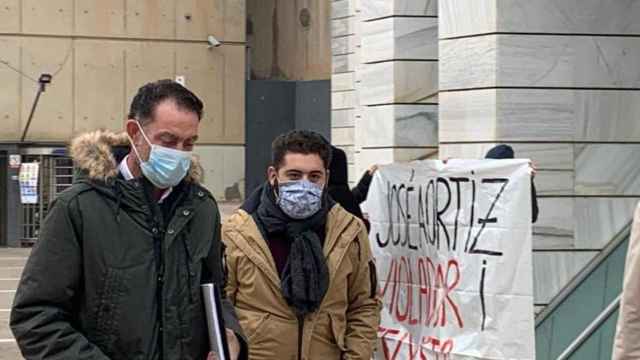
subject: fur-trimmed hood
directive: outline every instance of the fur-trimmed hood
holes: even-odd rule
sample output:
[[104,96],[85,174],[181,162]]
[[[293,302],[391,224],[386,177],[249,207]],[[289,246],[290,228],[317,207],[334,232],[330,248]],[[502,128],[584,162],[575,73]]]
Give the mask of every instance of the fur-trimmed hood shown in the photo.
[[[115,148],[129,148],[130,144],[127,136],[125,132],[117,133],[106,130],[99,130],[81,134],[72,140],[69,148],[69,152],[77,169],[87,177],[92,180],[102,181],[106,182],[110,179],[117,177],[118,173],[118,164],[114,152]],[[194,183],[199,183],[203,182],[203,170],[200,164],[198,157],[194,154],[192,158],[191,167],[185,180]]]

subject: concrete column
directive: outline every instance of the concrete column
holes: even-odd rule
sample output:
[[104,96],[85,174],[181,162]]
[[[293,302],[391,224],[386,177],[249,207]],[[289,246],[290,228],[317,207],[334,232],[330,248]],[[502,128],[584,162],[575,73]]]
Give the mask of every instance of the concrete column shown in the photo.
[[332,142],[346,151],[348,157],[350,181],[354,184],[366,168],[373,164],[381,164],[427,158],[437,153],[437,87],[438,81],[437,2],[430,0],[410,1],[406,0],[376,1],[341,0],[333,2],[332,27],[333,70],[332,83]]
[[429,158],[437,154],[438,138],[438,90],[437,1],[394,0],[390,1],[360,1],[359,27],[361,32],[361,51],[356,71],[359,105],[356,114],[355,148],[358,176],[370,165]]
[[440,90],[440,158],[480,158],[493,144],[510,143],[520,158],[531,158],[540,169],[536,181],[540,197],[540,219],[534,227],[534,301],[540,307],[545,306],[588,261],[593,258],[630,219],[640,191],[640,92],[640,3],[633,1],[522,0],[441,0],[439,4]]
[[331,20],[332,42],[332,80],[331,89],[332,93],[331,104],[332,111],[331,122],[331,142],[345,151],[349,165],[349,174],[351,183],[356,180],[355,157],[355,126],[357,101],[356,86],[356,72],[357,53],[360,47],[359,42],[360,37],[356,33],[356,0],[341,0],[331,2],[332,8]]

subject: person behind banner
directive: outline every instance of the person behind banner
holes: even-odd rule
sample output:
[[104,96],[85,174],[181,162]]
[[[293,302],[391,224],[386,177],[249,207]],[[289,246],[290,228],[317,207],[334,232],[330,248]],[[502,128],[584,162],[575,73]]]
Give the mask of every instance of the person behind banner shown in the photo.
[[272,164],[267,171],[268,179],[223,226],[223,240],[227,246],[226,259],[228,275],[226,293],[234,305],[242,326],[248,337],[251,360],[282,359],[370,359],[374,351],[380,319],[381,303],[377,289],[377,278],[366,229],[362,221],[335,203],[327,194],[331,149],[319,134],[307,131],[292,131],[277,137],[273,143]]
[[[78,173],[72,187],[58,196],[42,226],[39,238],[26,265],[14,300],[10,324],[23,356],[28,359],[206,359],[210,351],[205,313],[200,290],[201,281],[224,284],[222,244],[220,240],[220,215],[214,198],[201,184],[202,169],[191,153],[196,139],[204,105],[191,91],[170,80],[163,80],[141,86],[132,102],[124,134],[97,131],[81,135],[72,141],[70,149]],[[246,344],[232,306],[224,300],[224,317],[233,359],[246,359]]]
[[372,180],[375,174],[379,167],[376,163],[368,168],[362,176],[359,181],[357,185],[352,189],[352,193],[357,204],[361,204],[367,200],[368,195]]
[[377,170],[378,166],[376,165],[371,166],[363,175],[354,189],[349,189],[348,178],[348,164],[346,154],[342,149],[332,146],[332,158],[330,168],[330,172],[328,190],[330,196],[345,209],[362,220],[369,231],[371,223],[363,213],[360,206],[367,198],[373,176]]
[[359,203],[349,187],[348,178],[348,166],[346,154],[342,149],[332,146],[331,147],[331,151],[332,157],[329,172],[329,181],[327,189],[330,196],[334,200],[346,210],[363,221],[369,231],[369,224],[363,215],[360,206],[361,200]]
[[[512,147],[508,145],[502,144],[494,147],[488,151],[485,157],[487,159],[514,159],[515,155],[514,151]],[[532,223],[536,223],[539,215],[539,210],[537,198],[537,194],[534,182],[535,174],[536,174],[533,164],[531,166],[533,170],[531,181],[531,192],[532,214]]]
[[[490,149],[485,156],[485,159],[515,159],[515,153],[512,147],[508,145],[502,144],[503,145],[498,145]],[[532,216],[531,223],[536,223],[538,219],[539,213],[539,209],[537,197],[537,192],[535,186],[534,180],[536,173],[536,168],[534,164],[530,163],[531,171],[532,169],[531,186],[531,194]],[[446,164],[449,159],[446,159],[442,161]]]

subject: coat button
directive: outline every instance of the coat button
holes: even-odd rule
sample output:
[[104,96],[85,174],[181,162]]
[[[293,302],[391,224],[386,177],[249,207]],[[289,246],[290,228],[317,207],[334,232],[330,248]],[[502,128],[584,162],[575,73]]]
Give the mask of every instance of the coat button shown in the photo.
[[172,233],[173,235],[175,231],[173,229],[169,229],[168,232],[168,234],[172,235]]
[[188,210],[184,210],[183,213],[184,216],[188,216],[190,215],[190,211]]
[[152,230],[153,233],[156,234],[158,233],[158,229],[154,227]]
[[196,194],[200,197],[203,197],[204,196],[204,192],[200,191]]

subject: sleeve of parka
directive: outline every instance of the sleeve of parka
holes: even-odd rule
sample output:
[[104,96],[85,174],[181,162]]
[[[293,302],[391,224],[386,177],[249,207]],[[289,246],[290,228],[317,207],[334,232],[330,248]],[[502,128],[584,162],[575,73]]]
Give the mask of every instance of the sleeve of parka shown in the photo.
[[348,278],[348,293],[349,303],[346,316],[345,352],[343,356],[343,360],[370,359],[374,353],[377,340],[377,333],[380,320],[381,303],[377,289],[377,276],[370,248],[367,232],[363,224],[358,235],[357,241],[352,244],[357,250],[357,266],[355,270]]
[[26,264],[15,297],[10,320],[10,326],[25,359],[109,359],[104,353],[73,327],[72,323],[73,303],[81,286],[82,272],[82,261],[81,240],[77,231],[81,222],[81,216],[79,212],[75,198],[69,200],[58,199],[54,202],[41,228],[41,234]]
[[635,212],[626,261],[624,278],[623,283],[623,290],[616,334],[614,342],[613,356],[612,359],[617,360],[623,360],[640,359],[640,203]]
[[236,249],[234,243],[229,240],[229,234],[224,230],[225,226],[223,226],[223,243],[225,246],[225,256],[226,278],[225,294],[231,303],[235,305],[236,301],[236,295],[238,287],[236,270],[237,264],[236,260],[237,260],[233,254]]
[[213,267],[212,271],[213,279],[216,284],[220,284],[220,288],[223,298],[222,302],[225,327],[233,331],[240,342],[241,348],[239,360],[248,360],[248,347],[246,338],[243,332],[236,314],[234,306],[226,295],[227,279],[227,269],[225,253],[225,246],[221,239],[221,230],[220,215],[218,211],[216,215],[213,244],[208,257],[208,263]]
[[363,175],[359,181],[355,188],[352,189],[352,193],[356,202],[358,205],[362,203],[367,200],[369,190],[373,177],[367,170]]

